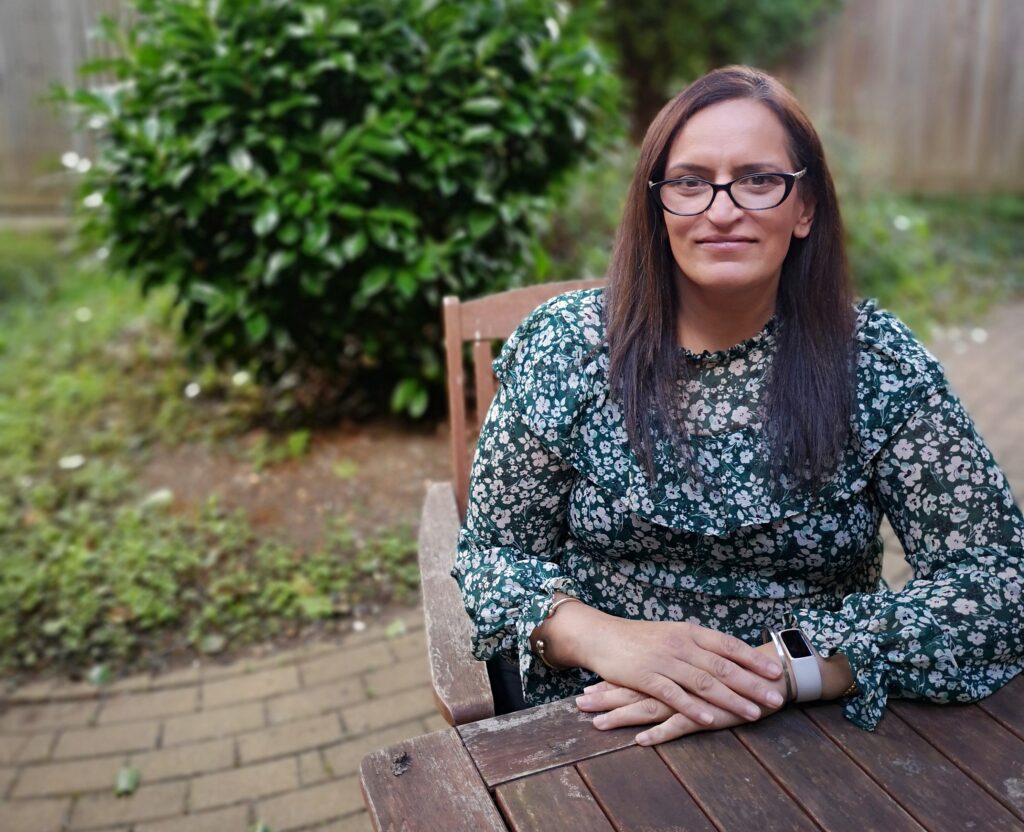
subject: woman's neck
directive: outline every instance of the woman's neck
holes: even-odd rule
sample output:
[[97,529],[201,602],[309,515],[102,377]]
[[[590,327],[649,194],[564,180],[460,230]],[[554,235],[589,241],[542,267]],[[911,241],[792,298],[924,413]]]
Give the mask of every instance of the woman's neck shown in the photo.
[[757,287],[752,290],[729,292],[708,292],[699,287],[688,285],[681,287],[679,311],[677,318],[677,339],[681,346],[695,353],[721,351],[736,345],[760,332],[775,313],[777,286],[776,282],[770,287]]

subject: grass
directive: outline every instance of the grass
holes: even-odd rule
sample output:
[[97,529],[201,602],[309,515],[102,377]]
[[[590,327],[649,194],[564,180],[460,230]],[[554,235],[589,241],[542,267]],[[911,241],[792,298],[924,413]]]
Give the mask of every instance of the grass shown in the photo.
[[[361,603],[406,599],[418,583],[411,532],[404,530],[366,541],[355,540],[343,517],[332,517],[326,543],[314,553],[301,553],[281,541],[256,537],[241,513],[229,514],[213,501],[194,516],[172,516],[164,494],[139,494],[134,475],[155,442],[221,442],[251,427],[266,410],[267,393],[247,379],[244,370],[191,369],[172,337],[174,318],[169,296],[159,293],[143,301],[133,284],[104,272],[101,264],[75,268],[52,237],[0,235],[0,438],[0,669],[9,672],[58,667],[78,671],[100,661],[123,665],[187,650],[216,652],[256,640],[293,633],[307,625],[347,616]],[[296,430],[251,452],[258,468],[302,456],[309,446],[309,430]],[[188,385],[198,385],[203,394],[196,401],[185,394]]]

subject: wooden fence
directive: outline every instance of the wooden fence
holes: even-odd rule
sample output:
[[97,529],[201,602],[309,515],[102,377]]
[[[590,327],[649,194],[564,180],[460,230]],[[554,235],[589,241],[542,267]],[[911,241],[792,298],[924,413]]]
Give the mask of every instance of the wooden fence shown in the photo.
[[823,132],[833,156],[842,153],[844,166],[856,168],[867,182],[920,192],[979,191],[1024,192],[1024,2],[1020,0],[847,0],[844,10],[828,22],[816,43],[778,69]]
[[[1024,0],[847,0],[844,9],[827,23],[814,45],[794,55],[777,71],[793,88],[822,129],[833,156],[842,155],[845,168],[854,166],[863,180],[901,190],[937,192],[960,190],[1024,192]],[[102,44],[87,36],[100,14],[123,14],[123,0],[0,0],[0,213],[52,212],[66,208],[69,180],[59,164],[60,155],[70,149],[87,156],[90,150],[85,138],[72,132],[68,120],[40,102],[54,83],[76,84],[76,69],[85,59],[101,55]]]

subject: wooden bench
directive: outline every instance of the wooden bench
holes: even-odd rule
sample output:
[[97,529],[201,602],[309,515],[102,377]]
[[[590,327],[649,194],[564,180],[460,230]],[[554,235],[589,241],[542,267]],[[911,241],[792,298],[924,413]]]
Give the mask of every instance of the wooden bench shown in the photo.
[[[585,280],[535,285],[461,303],[457,297],[444,298],[444,320],[453,481],[430,484],[423,506],[418,543],[418,552],[428,654],[435,703],[448,724],[459,725],[494,716],[494,705],[485,663],[474,659],[470,652],[471,623],[465,611],[457,583],[450,575],[454,561],[459,527],[467,505],[471,454],[469,442],[474,441],[495,393],[496,385],[491,367],[493,341],[507,339],[526,315],[546,300],[568,291],[601,287],[604,281]],[[468,433],[463,351],[466,342],[471,343],[475,399],[473,434]]]

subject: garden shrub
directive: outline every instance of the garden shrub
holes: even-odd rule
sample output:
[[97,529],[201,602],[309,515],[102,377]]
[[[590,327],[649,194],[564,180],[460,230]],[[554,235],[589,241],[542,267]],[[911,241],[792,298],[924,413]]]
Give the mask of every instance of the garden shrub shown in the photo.
[[58,94],[81,112],[82,124],[98,134],[98,157],[84,177],[85,226],[100,235],[112,266],[123,268],[147,289],[170,283],[185,311],[182,324],[190,344],[220,360],[253,366],[267,379],[326,369],[333,387],[369,404],[422,414],[441,380],[439,309],[444,294],[478,295],[526,282],[536,270],[537,235],[550,210],[552,190],[612,132],[615,82],[576,14],[553,0],[318,0],[134,0],[133,22],[102,26],[121,56],[83,68],[115,74],[117,84]]

